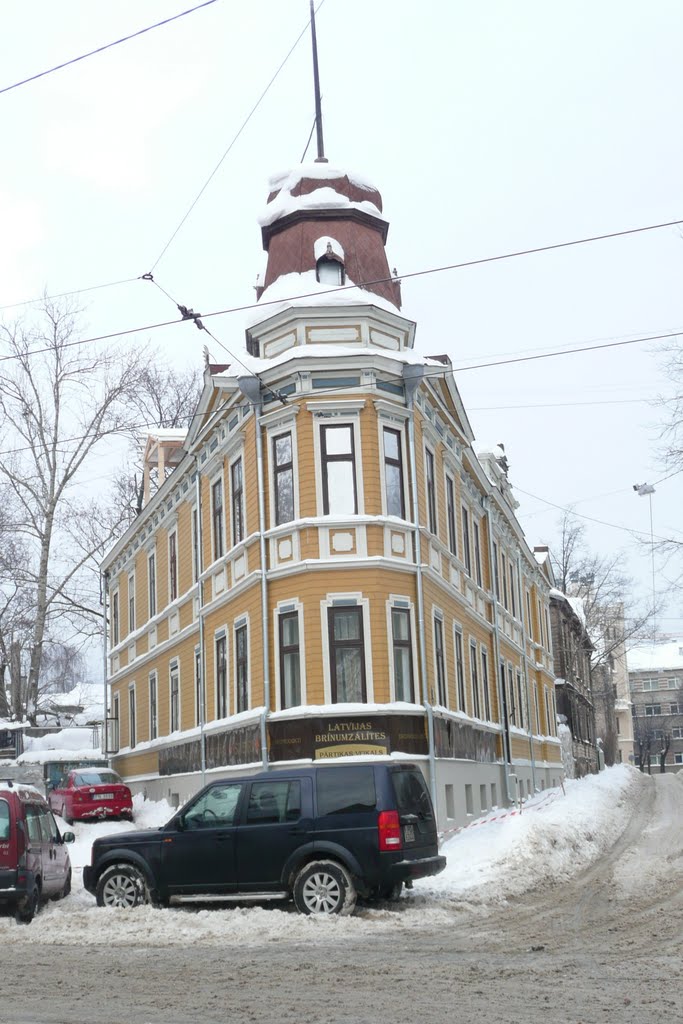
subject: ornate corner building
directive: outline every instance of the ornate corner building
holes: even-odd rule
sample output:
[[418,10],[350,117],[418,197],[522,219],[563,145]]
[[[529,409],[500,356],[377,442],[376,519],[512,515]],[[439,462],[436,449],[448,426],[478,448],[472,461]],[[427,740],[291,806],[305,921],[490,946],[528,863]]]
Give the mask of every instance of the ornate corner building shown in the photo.
[[401,314],[400,283],[388,267],[381,195],[370,184],[320,161],[274,179],[261,225],[268,263],[242,347],[230,365],[206,365],[203,394],[187,435],[160,432],[147,444],[146,503],[139,517],[103,561],[109,609],[107,664],[111,691],[109,732],[114,767],[135,790],[181,802],[213,775],[282,767],[308,759],[407,757],[420,763],[430,784],[442,829],[558,782],[561,775],[548,609],[550,580],[520,531],[503,448],[474,454],[473,436],[448,357],[422,358],[413,349],[416,324]]

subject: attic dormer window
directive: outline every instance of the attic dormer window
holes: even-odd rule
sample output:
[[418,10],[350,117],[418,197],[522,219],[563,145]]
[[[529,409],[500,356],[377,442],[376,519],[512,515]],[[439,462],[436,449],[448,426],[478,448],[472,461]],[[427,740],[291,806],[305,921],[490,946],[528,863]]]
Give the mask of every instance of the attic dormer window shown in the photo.
[[321,283],[334,286],[344,284],[344,270],[343,266],[336,258],[324,256],[317,261],[316,267],[317,275],[317,280]]
[[317,240],[314,247],[316,260],[316,275],[319,282],[333,287],[343,285],[345,281],[344,266],[344,251],[337,241],[330,238],[322,238]]

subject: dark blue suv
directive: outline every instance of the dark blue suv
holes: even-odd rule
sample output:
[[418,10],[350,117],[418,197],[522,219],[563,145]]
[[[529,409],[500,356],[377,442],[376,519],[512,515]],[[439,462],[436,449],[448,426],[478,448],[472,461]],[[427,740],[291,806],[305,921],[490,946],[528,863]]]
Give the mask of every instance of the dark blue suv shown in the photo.
[[84,869],[84,884],[102,906],[132,907],[148,901],[163,905],[180,901],[292,899],[301,913],[352,914],[358,894],[367,899],[397,898],[404,883],[443,871],[447,860],[439,855],[435,815],[423,775],[417,765],[399,762],[308,767],[260,773],[249,777],[217,780],[206,786],[161,829],[99,837],[93,844],[91,865]]

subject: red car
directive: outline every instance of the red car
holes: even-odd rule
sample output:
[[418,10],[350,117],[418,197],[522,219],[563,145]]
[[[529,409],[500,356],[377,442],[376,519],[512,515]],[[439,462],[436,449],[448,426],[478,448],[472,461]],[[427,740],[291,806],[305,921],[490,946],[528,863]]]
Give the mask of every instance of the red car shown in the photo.
[[69,771],[50,792],[48,799],[51,809],[62,817],[69,825],[75,820],[112,818],[117,817],[133,820],[132,794],[130,790],[112,769],[98,768],[81,768]]

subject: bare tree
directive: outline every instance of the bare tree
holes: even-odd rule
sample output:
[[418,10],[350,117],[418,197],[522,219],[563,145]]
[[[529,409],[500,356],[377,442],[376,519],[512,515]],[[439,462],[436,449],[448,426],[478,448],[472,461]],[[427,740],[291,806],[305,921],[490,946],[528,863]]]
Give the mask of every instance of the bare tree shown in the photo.
[[118,525],[107,511],[107,502],[90,496],[88,482],[103,442],[114,435],[129,434],[149,363],[145,350],[101,349],[81,344],[76,337],[76,311],[45,301],[39,322],[0,327],[0,337],[6,356],[0,376],[0,417],[6,449],[0,462],[0,476],[13,501],[15,538],[25,544],[28,555],[23,581],[30,596],[25,705],[29,718],[36,718],[44,647],[58,628],[61,642],[68,646],[81,640],[82,621],[101,618],[98,595],[85,571],[114,535]]

